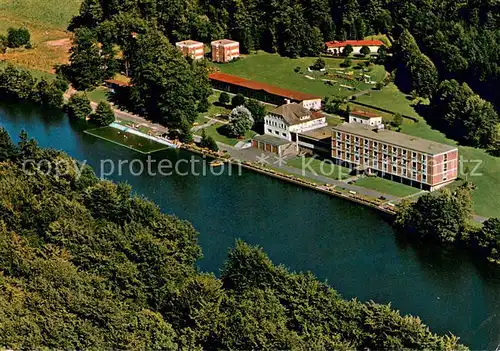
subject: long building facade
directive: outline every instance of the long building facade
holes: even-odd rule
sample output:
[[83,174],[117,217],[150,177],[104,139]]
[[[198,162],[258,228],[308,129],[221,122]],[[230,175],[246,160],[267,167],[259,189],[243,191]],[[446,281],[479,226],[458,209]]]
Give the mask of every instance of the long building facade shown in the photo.
[[332,157],[337,164],[341,164],[350,168],[361,170],[368,173],[373,173],[379,176],[426,190],[433,191],[454,181],[458,175],[458,148],[430,141],[377,127],[372,127],[359,124],[349,124],[345,123],[333,128],[332,141]]

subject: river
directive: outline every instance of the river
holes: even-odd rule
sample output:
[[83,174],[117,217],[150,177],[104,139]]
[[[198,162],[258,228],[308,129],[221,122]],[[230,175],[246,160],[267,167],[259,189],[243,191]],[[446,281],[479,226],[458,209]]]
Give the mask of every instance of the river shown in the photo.
[[[227,169],[221,177],[209,174],[205,176],[156,176],[145,174],[136,177],[125,166],[121,175],[114,173],[109,179],[128,182],[136,193],[142,195],[159,204],[163,211],[191,222],[200,233],[199,240],[205,257],[199,262],[201,270],[218,273],[229,249],[237,238],[262,246],[275,264],[283,264],[295,271],[311,270],[320,280],[326,280],[345,297],[391,304],[403,314],[418,315],[435,333],[451,332],[461,337],[461,341],[473,349],[495,349],[500,341],[500,269],[478,262],[463,251],[453,248],[446,250],[426,244],[413,243],[397,237],[389,225],[379,214],[367,208],[245,170],[239,175],[235,168],[230,176]],[[85,134],[58,111],[43,110],[35,106],[16,103],[1,103],[0,108],[0,124],[16,139],[22,128],[42,146],[63,150],[73,157],[98,169],[105,158],[113,161],[138,159],[145,161],[147,156]],[[155,158],[175,161],[198,156],[179,150],[167,150],[155,154]]]

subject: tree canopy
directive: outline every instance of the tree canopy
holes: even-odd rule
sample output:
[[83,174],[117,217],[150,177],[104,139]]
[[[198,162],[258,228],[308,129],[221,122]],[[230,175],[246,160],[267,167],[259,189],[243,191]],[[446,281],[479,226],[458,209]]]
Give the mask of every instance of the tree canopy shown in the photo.
[[[90,168],[71,159],[63,153],[49,149],[42,149],[23,132],[18,145],[13,144],[4,130],[0,129],[0,307],[0,344],[3,348],[20,349],[66,348],[71,349],[208,349],[314,349],[399,349],[403,348],[445,350],[464,349],[453,335],[440,336],[433,333],[417,318],[401,315],[388,306],[343,299],[336,291],[309,273],[293,273],[281,266],[275,266],[261,249],[238,241],[230,252],[220,278],[198,271],[197,264],[201,254],[195,229],[187,222],[161,212],[157,205],[131,194],[130,186],[98,180]],[[58,168],[47,169],[39,165],[57,161]],[[33,160],[29,167],[22,166],[27,159]]]

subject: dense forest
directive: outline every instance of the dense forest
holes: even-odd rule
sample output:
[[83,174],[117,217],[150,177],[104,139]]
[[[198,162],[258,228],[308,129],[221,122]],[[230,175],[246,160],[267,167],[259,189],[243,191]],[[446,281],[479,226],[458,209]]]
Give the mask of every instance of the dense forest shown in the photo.
[[[116,99],[116,103],[163,124],[187,131],[197,112],[208,109],[207,97],[210,89],[207,79],[195,79],[206,75],[208,67],[190,62],[183,62],[172,44],[178,40],[193,39],[205,42],[225,37],[238,40],[243,54],[260,49],[291,57],[320,55],[324,50],[324,42],[330,40],[360,39],[380,33],[387,34],[394,46],[384,50],[376,62],[385,63],[400,90],[426,98],[433,98],[431,108],[421,113],[429,123],[463,144],[488,149],[497,155],[500,151],[500,140],[497,126],[500,120],[496,111],[500,105],[500,11],[497,0],[428,1],[418,0],[290,0],[284,1],[236,0],[144,1],[136,0],[120,1],[84,0],[79,15],[72,19],[69,29],[75,32],[75,41],[71,54],[71,65],[65,68],[66,74],[77,88],[89,89],[120,71],[128,73],[134,85],[126,94]],[[440,103],[442,86],[459,83],[464,91],[458,103],[462,109]],[[450,121],[450,111],[460,111]]]
[[303,350],[378,349],[417,349],[450,350],[465,349],[453,335],[441,336],[432,333],[418,318],[400,315],[389,306],[342,299],[337,292],[308,273],[292,273],[283,267],[274,265],[261,249],[238,241],[230,252],[219,277],[198,271],[196,263],[202,256],[195,229],[187,222],[161,213],[157,206],[142,198],[131,196],[129,186],[98,180],[90,168],[79,164],[60,151],[42,149],[23,132],[17,145],[12,142],[5,130],[0,130],[0,347],[7,349],[162,349],[166,350],[277,349]]
[[111,35],[117,43],[125,43],[131,32],[142,32],[145,26],[153,24],[173,42],[190,38],[205,42],[226,37],[240,41],[242,52],[260,49],[288,56],[317,55],[322,51],[324,41],[331,40],[359,39],[378,33],[387,33],[397,38],[403,29],[408,29],[415,38],[423,53],[430,57],[438,69],[441,79],[456,79],[467,83],[482,96],[498,105],[500,93],[498,89],[500,74],[500,6],[496,0],[442,0],[438,1],[408,0],[298,0],[276,1],[252,0],[237,1],[231,0],[208,0],[141,1],[137,0],[119,1],[85,0],[82,5],[80,15],[74,18],[70,26],[73,30],[79,27],[94,28],[105,42]]

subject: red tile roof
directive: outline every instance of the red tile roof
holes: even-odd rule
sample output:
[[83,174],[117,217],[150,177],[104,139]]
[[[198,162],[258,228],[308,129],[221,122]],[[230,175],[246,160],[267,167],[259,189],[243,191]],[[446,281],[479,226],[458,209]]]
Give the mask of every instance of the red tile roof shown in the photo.
[[373,118],[377,118],[382,117],[379,115],[371,112],[358,110],[355,110],[351,112],[351,115],[359,116],[360,117]]
[[334,48],[345,47],[346,45],[357,46],[383,46],[384,44],[382,41],[378,40],[348,40],[346,41],[330,41],[325,43],[325,45],[329,48]]
[[254,90],[261,90],[274,95],[298,101],[320,99],[320,97],[313,95],[305,93],[283,89],[269,84],[248,80],[240,77],[227,74],[220,72],[216,72],[209,75],[209,79],[242,87]]

